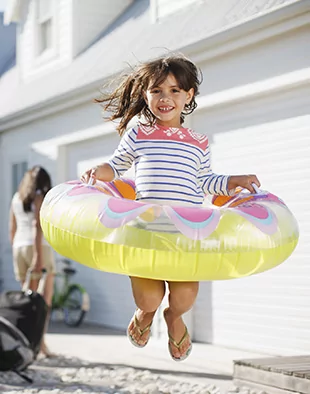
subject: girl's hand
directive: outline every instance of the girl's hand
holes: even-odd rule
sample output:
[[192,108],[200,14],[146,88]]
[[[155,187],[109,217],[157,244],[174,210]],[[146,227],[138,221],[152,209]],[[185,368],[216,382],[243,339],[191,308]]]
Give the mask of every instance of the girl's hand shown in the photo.
[[253,188],[252,183],[254,183],[258,188],[261,185],[256,175],[238,175],[234,176],[230,176],[229,180],[228,181],[228,189],[230,190],[234,189],[239,186],[248,190],[252,193],[255,193],[255,189]]
[[98,180],[106,182],[112,181],[115,177],[114,172],[112,168],[108,163],[105,163],[100,165],[93,167],[82,174],[81,178],[81,181],[88,184],[90,179],[92,185],[95,184],[96,180]]
[[91,179],[92,179],[91,184],[94,184],[96,181],[96,167],[95,167],[93,168],[92,168],[83,173],[80,179],[83,182],[88,184],[90,180]]

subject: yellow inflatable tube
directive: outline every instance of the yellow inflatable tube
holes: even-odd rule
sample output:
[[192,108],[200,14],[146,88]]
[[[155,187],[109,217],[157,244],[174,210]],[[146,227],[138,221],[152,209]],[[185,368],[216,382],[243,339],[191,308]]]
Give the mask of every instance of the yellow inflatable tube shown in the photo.
[[133,181],[126,179],[121,179],[108,183],[97,183],[94,187],[77,181],[68,182],[52,188],[44,199],[41,210],[41,224],[45,238],[58,253],[90,267],[104,271],[146,278],[175,281],[194,281],[217,280],[239,278],[269,270],[285,261],[292,253],[298,241],[298,226],[294,217],[285,204],[277,197],[267,192],[252,194],[242,192],[232,197],[213,197],[213,206],[191,207],[148,204],[135,201],[135,186]]

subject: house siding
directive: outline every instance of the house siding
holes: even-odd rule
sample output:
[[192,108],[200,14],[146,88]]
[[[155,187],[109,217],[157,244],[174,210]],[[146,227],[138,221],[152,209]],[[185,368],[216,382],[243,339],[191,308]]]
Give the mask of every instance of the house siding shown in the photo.
[[[265,96],[242,99],[235,103],[219,104],[196,113],[192,119],[192,127],[198,131],[209,134],[212,153],[213,170],[218,173],[256,173],[262,184],[262,188],[282,197],[298,221],[300,232],[299,244],[290,258],[277,268],[259,275],[231,281],[219,281],[201,284],[199,297],[194,308],[194,338],[199,341],[275,354],[291,354],[310,353],[310,344],[307,338],[310,328],[307,278],[310,274],[309,258],[310,222],[310,211],[307,202],[310,196],[308,184],[310,180],[310,138],[309,134],[310,108],[310,84],[289,87],[285,90],[271,92]],[[222,94],[223,99],[229,97],[235,87],[242,86],[251,89],[253,83],[305,69],[310,63],[310,56],[303,51],[304,45],[310,38],[310,28],[295,29],[295,31],[202,65],[205,78],[204,90],[212,102],[212,94]],[[219,77],[214,78],[216,69]]]
[[[125,329],[135,309],[133,299],[130,295],[130,282],[129,278],[125,276],[106,273],[75,263],[77,274],[73,279],[79,283],[82,283],[89,293],[91,304],[91,308],[86,317],[87,321],[108,326],[112,326],[119,329]],[[100,163],[109,158],[119,142],[119,135],[116,133],[92,139],[83,142],[70,144],[67,150],[67,169],[68,179],[77,179],[81,173],[93,165]]]
[[[190,126],[198,132],[207,133],[211,144],[214,171],[220,173],[257,173],[264,188],[283,198],[298,220],[301,232],[300,241],[296,250],[289,260],[275,269],[257,276],[231,281],[200,283],[200,292],[192,313],[187,315],[187,322],[195,340],[251,350],[265,351],[273,354],[286,353],[293,354],[309,352],[310,347],[307,335],[310,328],[308,297],[309,257],[310,214],[307,202],[309,198],[309,134],[310,106],[309,83],[246,98],[246,94],[259,82],[268,83],[269,79],[283,76],[289,78],[289,74],[309,68],[310,54],[306,49],[310,37],[309,24],[302,28],[292,28],[294,21],[290,20],[290,32],[278,34],[273,38],[240,49],[236,49],[199,64],[204,74],[204,80],[198,100],[205,105],[204,109],[198,108],[190,119]],[[13,162],[27,160],[30,165],[39,163],[48,169],[55,183],[78,177],[83,169],[111,155],[118,142],[117,134],[102,135],[95,138],[91,137],[93,128],[103,126],[99,108],[84,97],[84,103],[6,131],[1,134],[0,178],[8,192],[1,194],[1,257],[3,261],[2,273],[6,290],[18,287],[13,277],[11,250],[7,230],[8,212],[11,196],[10,171]],[[125,329],[134,309],[128,277],[100,272],[74,263],[78,273],[74,279],[84,285],[91,297],[91,308],[86,320]],[[23,75],[25,83],[60,64],[51,62],[43,67],[31,69],[31,26],[27,23],[22,27],[24,55]],[[170,15],[180,7],[196,3],[195,1],[172,1],[156,0],[160,15]],[[156,317],[152,331],[155,337],[166,337],[166,328],[162,318],[162,309],[167,302],[167,298]],[[70,13],[64,5],[59,10],[59,24],[69,23],[62,29],[72,28]],[[58,47],[69,49],[67,54],[59,56],[65,65],[67,55],[72,57],[72,43],[63,29],[63,43]],[[234,102],[231,97],[239,87],[244,96]],[[73,138],[80,132],[86,138],[79,142]],[[95,33],[89,26],[88,38]],[[200,53],[199,59],[204,58],[205,53]],[[75,47],[74,51],[80,51],[82,47]],[[87,20],[88,25],[92,17],[88,15]],[[100,52],[98,59],[105,55]]]
[[19,29],[18,44],[18,53],[17,53],[19,64],[21,81],[28,84],[32,80],[46,75],[69,64],[72,59],[72,38],[71,34],[72,28],[72,11],[70,2],[63,0],[54,0],[53,5],[54,24],[53,39],[54,44],[53,48],[46,53],[38,56],[37,51],[37,38],[36,20],[37,0],[28,0],[23,3],[22,11],[21,24]]
[[152,4],[152,7],[154,15],[153,16],[155,20],[160,20],[160,19],[173,14],[175,12],[179,11],[184,8],[199,1],[200,0],[151,0]]
[[73,26],[72,35],[73,55],[74,57],[84,50],[91,42],[95,40],[100,33],[104,32],[107,27],[132,3],[132,0],[88,0],[86,3],[85,0],[73,0]]

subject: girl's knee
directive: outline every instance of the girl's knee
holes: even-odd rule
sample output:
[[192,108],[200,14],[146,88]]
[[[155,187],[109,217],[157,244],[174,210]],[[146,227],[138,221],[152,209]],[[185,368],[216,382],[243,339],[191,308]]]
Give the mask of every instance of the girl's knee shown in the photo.
[[169,298],[176,302],[183,304],[185,303],[192,304],[195,300],[197,296],[199,288],[199,283],[197,282],[170,282],[169,285],[170,295],[169,293]]
[[138,278],[131,278],[133,294],[137,307],[146,312],[152,312],[156,310],[160,305],[165,294],[165,286],[164,282],[160,281],[150,280]]

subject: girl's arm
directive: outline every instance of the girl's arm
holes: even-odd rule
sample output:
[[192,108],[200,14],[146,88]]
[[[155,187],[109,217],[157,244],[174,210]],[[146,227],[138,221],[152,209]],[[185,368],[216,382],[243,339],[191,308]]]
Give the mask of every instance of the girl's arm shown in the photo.
[[236,187],[240,187],[244,188],[248,190],[252,193],[255,193],[255,190],[252,185],[254,183],[258,188],[261,185],[256,175],[250,174],[252,175],[238,175],[230,176],[228,182],[228,189],[231,190],[235,190]]
[[88,170],[81,176],[81,180],[86,183],[88,183],[90,178],[93,178],[93,184],[96,179],[106,182],[112,181],[115,178],[117,178],[124,174],[131,166],[136,156],[135,149],[135,144],[137,133],[137,131],[133,128],[125,133],[118,147],[115,151],[112,157],[108,163],[104,163],[100,165],[94,167]]
[[12,208],[12,205],[10,209],[9,222],[9,230],[10,242],[12,246],[13,244],[13,243],[17,228],[16,218]]
[[253,183],[260,187],[260,183],[256,175],[233,175],[229,176],[225,175],[219,175],[212,172],[210,161],[210,151],[208,145],[205,151],[204,158],[201,165],[199,173],[199,180],[202,188],[205,194],[224,195],[231,195],[238,186],[248,189],[252,193],[256,193],[251,183]]
[[42,260],[42,238],[43,236],[41,227],[40,222],[40,211],[43,200],[43,196],[40,194],[35,196],[34,203],[34,219],[33,223],[34,229],[34,235],[33,256],[32,267],[36,272],[40,272],[42,270],[44,262]]

